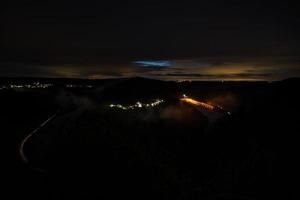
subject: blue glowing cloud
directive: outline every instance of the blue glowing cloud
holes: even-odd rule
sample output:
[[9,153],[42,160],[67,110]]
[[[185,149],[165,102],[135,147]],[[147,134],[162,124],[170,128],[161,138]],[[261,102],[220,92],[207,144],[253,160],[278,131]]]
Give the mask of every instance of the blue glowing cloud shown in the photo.
[[132,63],[139,65],[137,66],[145,67],[160,68],[170,67],[171,65],[171,61],[163,60],[158,60],[156,61],[135,61]]

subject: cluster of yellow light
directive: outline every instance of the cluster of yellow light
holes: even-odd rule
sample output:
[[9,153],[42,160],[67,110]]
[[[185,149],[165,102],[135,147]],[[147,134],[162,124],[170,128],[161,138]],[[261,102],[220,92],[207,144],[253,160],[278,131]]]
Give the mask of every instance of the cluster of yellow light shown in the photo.
[[150,103],[146,103],[136,102],[134,105],[124,106],[120,104],[110,104],[110,108],[116,108],[124,110],[126,110],[140,108],[145,108],[154,107],[164,102],[164,100],[156,99],[154,102]]
[[181,101],[194,105],[199,106],[201,106],[209,110],[213,110],[214,108],[214,106],[210,105],[209,104],[194,100],[194,99],[188,97],[184,97],[180,99],[182,100]]

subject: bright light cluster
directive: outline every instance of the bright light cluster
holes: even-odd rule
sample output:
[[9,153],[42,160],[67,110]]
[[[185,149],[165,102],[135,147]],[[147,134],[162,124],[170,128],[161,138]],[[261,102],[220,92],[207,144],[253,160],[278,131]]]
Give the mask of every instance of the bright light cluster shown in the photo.
[[110,108],[116,108],[124,110],[137,109],[143,108],[147,108],[154,107],[164,102],[164,100],[156,99],[155,101],[150,103],[146,103],[136,102],[134,105],[124,106],[120,104],[110,104]]

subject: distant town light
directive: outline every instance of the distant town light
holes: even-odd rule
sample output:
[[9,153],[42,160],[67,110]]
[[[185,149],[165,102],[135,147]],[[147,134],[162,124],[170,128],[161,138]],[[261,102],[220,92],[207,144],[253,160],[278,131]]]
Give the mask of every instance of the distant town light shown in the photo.
[[1,89],[24,89],[22,88],[29,89],[40,89],[40,88],[44,89],[46,88],[53,87],[53,84],[43,84],[38,82],[34,82],[30,84],[18,84],[20,85],[15,84],[5,85],[1,87],[0,88]]
[[132,109],[136,109],[136,108],[140,109],[144,107],[150,108],[148,107],[154,107],[162,103],[163,101],[164,103],[164,100],[156,99],[154,102],[150,103],[146,103],[136,102],[136,104],[127,106],[124,106],[120,104],[110,104],[109,107],[112,108],[118,108],[124,110]]
[[141,106],[143,105],[139,102],[136,103],[139,108],[143,107]]

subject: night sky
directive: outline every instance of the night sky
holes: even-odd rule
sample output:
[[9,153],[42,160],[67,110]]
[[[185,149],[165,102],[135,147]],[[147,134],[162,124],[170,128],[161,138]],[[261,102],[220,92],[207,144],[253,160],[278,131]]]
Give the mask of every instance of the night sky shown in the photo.
[[290,1],[223,1],[207,0],[194,2],[182,1],[178,3],[162,1],[63,1],[19,1],[9,0],[0,7],[0,23],[1,27],[0,38],[0,76],[5,77],[25,76],[44,77],[101,78],[112,78],[140,76],[165,80],[278,80],[290,77],[300,76],[300,6]]

